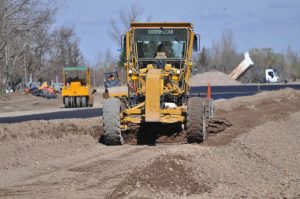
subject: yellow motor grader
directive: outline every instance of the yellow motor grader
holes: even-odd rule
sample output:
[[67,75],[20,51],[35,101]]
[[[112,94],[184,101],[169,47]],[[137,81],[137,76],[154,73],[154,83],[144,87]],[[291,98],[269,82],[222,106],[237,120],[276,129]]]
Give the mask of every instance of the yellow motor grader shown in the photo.
[[128,130],[132,124],[142,125],[147,124],[173,123],[182,125],[187,134],[187,143],[198,143],[202,142],[206,139],[205,122],[205,99],[198,97],[191,97],[189,90],[189,80],[191,75],[192,65],[192,55],[193,51],[198,51],[200,47],[200,36],[193,32],[193,28],[191,23],[131,23],[130,29],[122,38],[122,48],[125,52],[126,58],[125,67],[127,79],[127,94],[114,94],[105,99],[103,107],[103,125],[104,129],[103,140],[106,145],[118,145],[123,144],[123,139],[122,132]]

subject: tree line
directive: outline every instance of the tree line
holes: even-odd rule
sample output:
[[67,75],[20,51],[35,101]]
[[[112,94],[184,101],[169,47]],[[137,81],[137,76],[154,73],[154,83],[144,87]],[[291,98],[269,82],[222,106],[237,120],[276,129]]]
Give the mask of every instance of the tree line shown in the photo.
[[[58,9],[58,1],[52,0],[0,0],[0,91],[9,86],[13,86],[21,83],[23,84],[29,81],[30,74],[34,80],[45,81],[55,80],[57,75],[61,82],[61,72],[63,67],[84,65],[86,61],[79,47],[79,39],[75,33],[74,28],[70,27],[61,27],[53,28]],[[295,80],[300,78],[300,51],[295,51],[291,47],[287,46],[286,50],[280,53],[274,51],[270,48],[256,48],[248,50],[255,65],[242,76],[240,80],[243,82],[256,82],[259,77],[259,70],[271,67],[277,69],[284,79]],[[243,52],[238,52],[232,31],[225,31],[220,39],[212,43],[211,47],[202,47],[201,52],[194,55],[194,72],[200,73],[213,70],[217,70],[229,74],[243,59]],[[120,38],[129,28],[130,22],[143,21],[151,21],[151,15],[144,17],[143,9],[139,6],[135,5],[131,5],[130,7],[122,9],[117,17],[110,20],[108,33],[111,37],[113,42],[120,46]],[[106,54],[99,59],[97,66],[92,69],[94,76],[92,79],[92,84],[98,86],[103,83],[103,75],[105,71],[111,71],[115,69],[119,71],[120,75],[125,74],[123,70],[124,56],[124,52],[120,52],[119,58],[113,57],[108,49]]]
[[[246,83],[254,83],[260,81],[263,74],[261,73],[267,68],[277,69],[282,79],[292,81],[300,78],[300,51],[295,51],[289,46],[287,46],[286,50],[280,53],[276,52],[271,48],[257,48],[249,49],[250,56],[256,66],[250,68],[239,80],[240,81]],[[219,40],[212,42],[211,47],[202,47],[200,52],[194,55],[194,73],[201,73],[214,70],[229,74],[244,58],[243,52],[239,52],[234,37],[233,32],[229,30],[223,32],[222,36]],[[120,45],[120,38],[130,27],[130,22],[145,21],[150,21],[152,16],[144,17],[143,8],[137,5],[132,5],[119,11],[119,16],[110,20],[110,28],[109,33],[112,40],[118,45]],[[124,51],[120,53],[118,60],[114,60],[114,68],[122,68],[125,60]],[[121,23],[118,27],[116,21],[120,21]],[[109,66],[112,68],[113,64]]]
[[0,3],[0,91],[8,86],[14,86],[20,83],[25,83],[29,81],[30,74],[34,80],[46,81],[55,80],[56,76],[61,74],[62,67],[67,66],[82,65],[85,61],[79,47],[79,40],[76,36],[73,27],[63,27],[53,28],[58,8],[58,1],[36,0],[1,0]]
[[[249,50],[250,56],[254,63],[254,66],[249,69],[239,80],[245,83],[252,83],[259,82],[261,79],[263,71],[267,68],[272,68],[277,70],[283,80],[294,81],[300,78],[300,51],[298,52],[294,50],[289,46],[287,46],[286,50],[280,53],[276,52],[271,48],[254,48]],[[244,59],[243,52],[238,52],[236,43],[235,43],[232,31],[224,31],[222,35],[221,39],[213,43],[211,47],[203,47],[200,53],[195,56],[194,64],[197,73],[205,72],[215,70],[223,72],[228,74]]]

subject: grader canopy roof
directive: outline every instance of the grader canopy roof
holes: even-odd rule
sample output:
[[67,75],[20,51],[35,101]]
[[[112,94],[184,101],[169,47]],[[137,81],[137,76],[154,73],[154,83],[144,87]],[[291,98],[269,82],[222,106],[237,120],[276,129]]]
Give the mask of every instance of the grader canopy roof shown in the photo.
[[172,23],[158,23],[160,22],[152,23],[144,23],[134,22],[132,23],[131,24],[131,28],[135,28],[148,27],[163,27],[165,28],[170,27],[189,28],[193,28],[191,23],[182,22]]
[[87,67],[83,66],[78,66],[80,67],[66,67],[65,66],[64,71],[83,71],[87,70]]

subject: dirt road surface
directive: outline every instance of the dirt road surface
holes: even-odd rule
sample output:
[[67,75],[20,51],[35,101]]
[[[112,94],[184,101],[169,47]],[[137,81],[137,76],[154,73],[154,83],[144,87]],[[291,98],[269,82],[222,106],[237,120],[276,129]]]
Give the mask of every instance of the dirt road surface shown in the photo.
[[288,89],[280,91],[262,93],[249,97],[242,97],[229,100],[220,100],[216,102],[216,117],[225,118],[233,125],[218,133],[210,133],[207,142],[202,144],[184,144],[179,138],[177,143],[164,143],[152,146],[129,144],[113,147],[108,147],[98,143],[98,139],[102,131],[100,118],[44,121],[33,121],[15,124],[0,124],[0,198],[239,198],[243,197],[258,198],[300,198],[300,192],[300,92]]
[[60,95],[58,95],[58,97],[54,99],[48,99],[41,97],[34,96],[30,94],[21,93],[15,92],[17,93],[13,93],[2,95],[0,95],[0,110],[1,116],[3,115],[4,117],[5,113],[23,112],[37,110],[56,109],[63,108],[62,99]]
[[[2,95],[0,95],[0,117],[11,117],[29,115],[35,114],[55,112],[62,111],[66,111],[80,109],[84,109],[84,108],[74,108],[68,109],[64,108],[63,102],[63,98],[58,93],[57,98],[52,99],[48,99],[41,97],[34,96],[30,94],[26,94],[22,92],[13,93]],[[102,96],[101,92],[97,92],[94,96],[95,100],[94,101],[94,108],[102,108]],[[90,108],[85,108],[86,109]]]

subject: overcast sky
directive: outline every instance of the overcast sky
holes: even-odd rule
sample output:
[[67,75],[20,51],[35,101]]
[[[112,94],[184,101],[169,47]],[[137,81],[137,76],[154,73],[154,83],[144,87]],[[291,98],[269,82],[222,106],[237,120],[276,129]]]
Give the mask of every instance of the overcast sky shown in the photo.
[[108,32],[109,28],[109,20],[112,18],[118,19],[120,9],[129,8],[133,3],[143,8],[144,21],[149,15],[153,21],[164,22],[192,22],[194,26],[194,30],[201,35],[201,40],[202,46],[210,47],[213,41],[219,40],[224,30],[232,30],[235,42],[239,51],[246,51],[252,48],[270,47],[279,52],[283,52],[289,44],[295,50],[300,50],[300,0],[194,0],[102,0],[68,0],[59,12],[55,26],[64,25],[74,27],[81,43],[80,44],[81,49],[90,64],[94,64],[97,60],[99,56],[109,49],[114,55],[118,55],[118,48],[111,39]]

